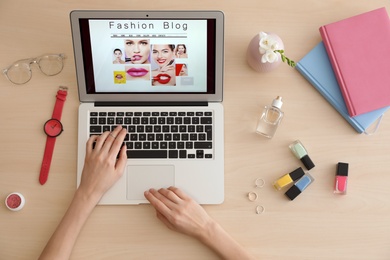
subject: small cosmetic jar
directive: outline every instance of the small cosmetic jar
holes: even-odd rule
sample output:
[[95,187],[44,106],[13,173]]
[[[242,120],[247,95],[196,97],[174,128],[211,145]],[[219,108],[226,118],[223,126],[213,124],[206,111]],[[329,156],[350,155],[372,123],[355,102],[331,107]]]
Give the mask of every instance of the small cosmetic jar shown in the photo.
[[25,202],[25,199],[23,195],[17,192],[13,192],[6,197],[5,202],[6,205],[9,210],[13,211],[17,211],[21,210],[24,206]]

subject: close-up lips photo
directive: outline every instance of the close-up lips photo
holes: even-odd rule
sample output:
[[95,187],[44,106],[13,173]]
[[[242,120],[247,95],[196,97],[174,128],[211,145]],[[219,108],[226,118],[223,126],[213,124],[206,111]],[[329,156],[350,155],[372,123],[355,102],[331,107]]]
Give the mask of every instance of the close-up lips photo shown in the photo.
[[167,74],[158,74],[157,76],[153,77],[153,79],[161,84],[166,84],[171,80],[171,76]]
[[140,77],[144,76],[148,73],[150,72],[147,69],[143,68],[131,68],[127,70],[127,74],[131,76],[132,77]]
[[140,55],[133,55],[131,60],[134,61],[138,61],[142,59],[142,56]]

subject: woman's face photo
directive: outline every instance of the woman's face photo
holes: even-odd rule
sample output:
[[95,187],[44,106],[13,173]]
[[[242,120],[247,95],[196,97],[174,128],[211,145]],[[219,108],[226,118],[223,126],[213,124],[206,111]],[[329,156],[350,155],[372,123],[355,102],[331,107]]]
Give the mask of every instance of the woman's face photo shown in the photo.
[[174,53],[170,46],[168,45],[162,45],[156,44],[158,45],[153,45],[152,50],[153,48],[152,52],[153,58],[160,68],[165,66],[169,64],[174,58]]
[[128,60],[129,58],[131,63],[136,64],[146,64],[150,62],[148,60],[150,52],[150,47],[149,40],[147,39],[126,39],[125,42],[125,47],[126,57]]
[[122,56],[122,52],[120,50],[116,50],[114,53],[115,58],[118,60],[120,60]]
[[187,68],[186,64],[182,64],[181,70],[180,71],[179,76],[187,76],[188,75],[187,72]]
[[185,53],[185,49],[183,45],[179,45],[178,48],[178,54],[182,54]]

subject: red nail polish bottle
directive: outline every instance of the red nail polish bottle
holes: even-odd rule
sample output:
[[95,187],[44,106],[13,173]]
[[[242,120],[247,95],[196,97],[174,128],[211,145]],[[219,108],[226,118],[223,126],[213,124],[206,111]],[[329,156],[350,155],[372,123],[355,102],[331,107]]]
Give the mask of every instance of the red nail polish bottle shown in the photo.
[[337,168],[337,170],[335,178],[334,193],[338,194],[345,195],[347,191],[348,171],[348,163],[343,163],[339,162]]

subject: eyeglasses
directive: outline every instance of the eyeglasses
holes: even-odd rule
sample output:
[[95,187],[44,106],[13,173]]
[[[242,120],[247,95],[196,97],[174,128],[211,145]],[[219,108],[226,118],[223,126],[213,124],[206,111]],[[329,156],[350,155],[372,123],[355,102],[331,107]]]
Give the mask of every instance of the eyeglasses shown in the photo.
[[63,54],[46,54],[48,55],[43,55],[39,57],[28,59],[19,60],[15,62],[7,68],[2,71],[7,78],[7,79],[13,83],[18,85],[27,83],[32,77],[31,64],[37,64],[39,68],[45,75],[50,76],[57,75],[62,71],[63,67],[63,60],[66,56]]

